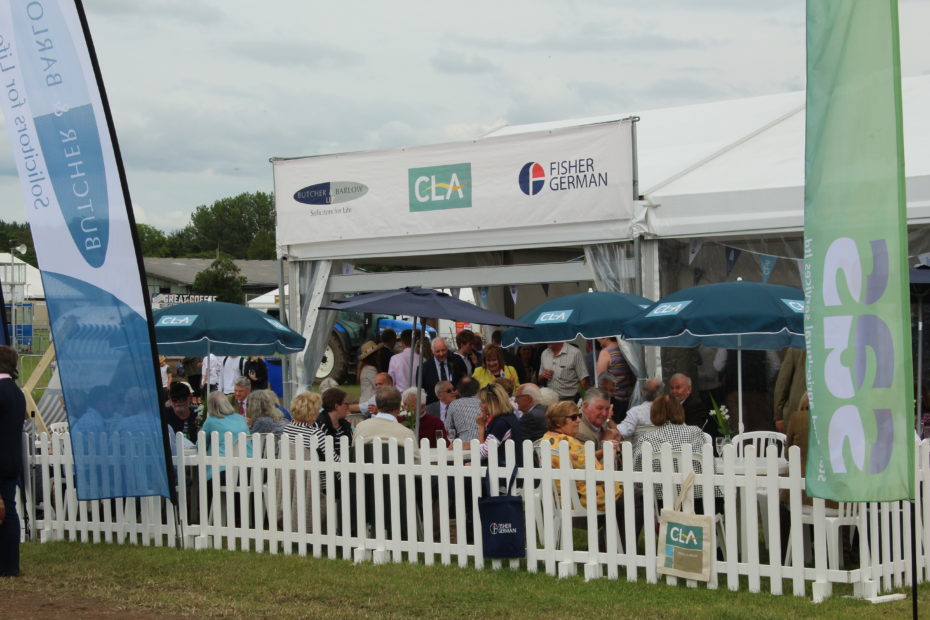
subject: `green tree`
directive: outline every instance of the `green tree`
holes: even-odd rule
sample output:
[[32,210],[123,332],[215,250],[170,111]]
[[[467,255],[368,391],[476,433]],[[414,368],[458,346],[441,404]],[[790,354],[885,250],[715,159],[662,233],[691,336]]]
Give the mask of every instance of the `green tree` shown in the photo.
[[15,253],[16,257],[33,266],[37,266],[36,256],[29,224],[23,224],[15,222],[8,223],[0,221],[0,252],[8,253],[13,248],[21,244],[25,245],[27,249],[22,253]]
[[247,255],[247,259],[258,260],[274,260],[276,257],[276,242],[274,230],[260,230],[253,238],[248,248]]
[[275,218],[272,195],[261,191],[255,193],[244,193],[234,197],[219,199],[210,206],[202,205],[197,207],[191,217],[191,226],[193,230],[193,247],[188,248],[188,252],[220,251],[237,258],[246,258],[253,240],[262,231],[274,234]]
[[168,239],[165,233],[147,224],[137,223],[136,229],[140,244],[142,255],[145,257],[167,257],[171,255],[168,252]]
[[[186,227],[177,230],[167,235],[167,255],[170,257],[189,257],[196,252],[196,248],[195,241],[196,233],[193,227],[189,223]],[[215,251],[206,257],[213,257],[216,255]]]
[[246,277],[239,275],[240,271],[230,258],[221,255],[208,268],[198,273],[192,285],[192,294],[216,295],[218,301],[223,301],[231,303],[242,304],[244,300],[243,286],[246,282]]

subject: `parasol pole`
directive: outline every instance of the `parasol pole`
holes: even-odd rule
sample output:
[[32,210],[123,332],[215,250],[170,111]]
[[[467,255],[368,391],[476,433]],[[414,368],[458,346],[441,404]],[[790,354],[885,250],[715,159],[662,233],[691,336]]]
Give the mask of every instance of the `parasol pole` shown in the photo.
[[737,371],[738,377],[738,434],[742,435],[744,431],[743,414],[743,395],[742,366],[741,355],[742,351],[741,346],[741,335],[738,335],[738,346],[737,351],[738,367]]

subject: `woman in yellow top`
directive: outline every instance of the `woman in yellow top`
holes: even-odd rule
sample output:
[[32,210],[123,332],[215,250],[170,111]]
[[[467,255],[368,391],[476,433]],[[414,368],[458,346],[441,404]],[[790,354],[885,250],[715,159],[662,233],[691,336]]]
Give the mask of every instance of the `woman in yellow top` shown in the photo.
[[[576,404],[569,401],[561,401],[549,407],[546,414],[548,430],[541,439],[550,443],[551,449],[552,467],[557,468],[561,465],[558,451],[560,442],[564,441],[568,443],[570,461],[574,469],[586,469],[585,444],[576,438],[581,422],[581,414]],[[624,513],[622,497],[623,489],[621,483],[614,483],[613,495],[617,525],[622,537],[624,533]],[[635,493],[634,498],[635,530],[634,539],[638,538],[642,525],[641,493]],[[597,483],[595,492],[597,511],[604,512],[607,500],[603,483]],[[582,506],[587,506],[586,481],[576,481],[576,487]],[[594,458],[594,469],[603,470],[603,464]],[[604,515],[598,517],[599,528],[603,531]]]
[[519,386],[519,381],[517,373],[513,366],[505,365],[505,360],[503,350],[500,346],[494,345],[489,345],[484,349],[482,357],[483,361],[483,365],[475,368],[472,377],[479,383],[482,388],[493,382],[496,377],[504,377],[513,381],[514,389]]
[[[546,414],[548,429],[542,439],[549,442],[552,448],[551,456],[553,468],[560,468],[560,458],[558,454],[559,445],[560,441],[567,441],[569,448],[569,456],[573,468],[582,469],[586,468],[585,444],[575,437],[580,427],[581,421],[581,414],[576,404],[569,401],[562,401],[550,406]],[[597,511],[604,511],[606,498],[603,484],[598,482],[596,492]],[[586,481],[577,481],[576,485],[581,504],[587,506]],[[622,485],[617,482],[614,493],[614,501],[620,499],[622,492]],[[598,470],[603,470],[602,464],[596,458],[593,466]]]

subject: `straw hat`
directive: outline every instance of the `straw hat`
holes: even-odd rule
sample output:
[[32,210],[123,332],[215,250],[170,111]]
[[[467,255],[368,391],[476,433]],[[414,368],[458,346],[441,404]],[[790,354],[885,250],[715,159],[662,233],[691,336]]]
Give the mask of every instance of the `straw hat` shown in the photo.
[[359,350],[358,359],[361,360],[366,358],[383,347],[383,344],[377,344],[372,341],[367,341],[362,344]]

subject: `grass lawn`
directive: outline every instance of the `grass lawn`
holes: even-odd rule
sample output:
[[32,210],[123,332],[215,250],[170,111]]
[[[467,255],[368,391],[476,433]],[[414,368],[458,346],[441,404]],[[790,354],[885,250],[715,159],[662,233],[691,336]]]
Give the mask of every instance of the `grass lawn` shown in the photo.
[[[477,570],[442,566],[353,564],[346,561],[224,551],[199,551],[119,545],[68,543],[23,544],[21,578],[0,580],[0,601],[6,592],[29,592],[53,600],[79,596],[94,599],[109,610],[217,617],[334,618],[428,617],[433,618],[607,618],[673,619],[720,618],[900,618],[910,616],[911,600],[876,605],[839,596],[843,591],[818,606],[807,598],[688,588],[601,579],[586,583],[579,577],[560,580],[546,575],[507,570]],[[919,589],[921,608],[930,604],[930,584]]]

